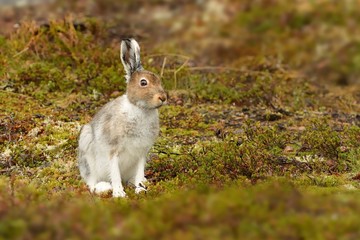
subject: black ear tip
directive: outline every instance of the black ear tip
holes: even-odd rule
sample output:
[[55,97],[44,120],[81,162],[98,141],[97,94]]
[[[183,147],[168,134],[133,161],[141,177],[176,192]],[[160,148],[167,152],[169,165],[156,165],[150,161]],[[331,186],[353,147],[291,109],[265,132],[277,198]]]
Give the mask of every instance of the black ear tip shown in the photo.
[[130,42],[134,39],[131,37],[127,37],[120,39],[125,42]]
[[133,39],[129,38],[123,38],[121,42],[121,46],[123,46],[124,43],[124,46],[128,49],[132,48],[131,47],[131,40]]

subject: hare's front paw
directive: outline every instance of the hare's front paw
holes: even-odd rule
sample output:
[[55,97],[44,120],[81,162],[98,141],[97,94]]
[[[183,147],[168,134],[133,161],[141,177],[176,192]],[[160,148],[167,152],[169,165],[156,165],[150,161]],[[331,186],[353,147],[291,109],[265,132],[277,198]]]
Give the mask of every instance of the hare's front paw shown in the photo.
[[119,197],[123,197],[121,198],[126,197],[126,193],[121,189],[113,189],[113,197],[117,198]]
[[141,186],[139,186],[135,188],[135,193],[138,194],[142,192],[145,192],[146,194],[147,190],[147,189]]

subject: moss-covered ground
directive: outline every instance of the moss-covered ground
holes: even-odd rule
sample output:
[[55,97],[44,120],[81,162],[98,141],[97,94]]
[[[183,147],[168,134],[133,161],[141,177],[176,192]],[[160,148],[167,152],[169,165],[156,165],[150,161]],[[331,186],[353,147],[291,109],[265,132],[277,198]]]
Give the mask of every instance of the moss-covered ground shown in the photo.
[[[183,3],[172,1],[136,2],[135,1],[60,1],[23,8],[1,8],[3,27],[20,19],[19,24],[1,30],[0,41],[0,239],[360,239],[360,27],[359,23],[360,9],[358,1],[203,1]],[[118,199],[90,194],[79,175],[76,157],[79,130],[103,104],[124,93],[126,87],[119,55],[121,37],[135,36],[141,44],[144,67],[159,74],[169,95],[169,104],[160,109],[161,134],[150,153],[146,171],[149,191],[145,194],[136,195],[131,187],[126,187],[128,198]]]

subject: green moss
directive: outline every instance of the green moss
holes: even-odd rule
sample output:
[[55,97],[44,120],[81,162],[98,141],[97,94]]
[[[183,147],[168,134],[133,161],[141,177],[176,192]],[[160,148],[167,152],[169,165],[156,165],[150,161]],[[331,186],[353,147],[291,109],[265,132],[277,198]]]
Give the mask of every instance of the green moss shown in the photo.
[[[1,228],[2,236],[14,236],[13,230],[17,229],[16,236],[30,236],[36,238],[43,236],[60,236],[64,238],[75,237],[100,236],[108,238],[122,237],[141,238],[146,237],[150,239],[160,238],[189,237],[189,238],[219,236],[230,239],[234,239],[239,235],[250,238],[295,237],[301,236],[305,238],[317,236],[321,239],[331,235],[342,236],[349,234],[357,236],[357,227],[359,223],[355,213],[359,207],[358,196],[356,192],[349,193],[345,191],[338,192],[336,196],[329,194],[325,194],[314,191],[310,194],[306,194],[283,180],[279,180],[252,186],[243,185],[229,187],[219,191],[195,187],[192,191],[184,190],[161,196],[149,198],[145,201],[137,200],[118,200],[106,199],[98,200],[89,198],[86,194],[78,195],[78,200],[68,201],[72,197],[65,194],[53,197],[53,202],[43,202],[41,198],[30,195],[32,200],[28,205],[18,201],[17,206],[12,212],[6,211],[4,216],[7,228]],[[20,198],[19,194],[28,194],[25,189],[18,189],[15,200]],[[59,210],[58,215],[50,217],[49,211]],[[35,230],[42,225],[42,231]],[[36,211],[38,217],[32,217]],[[168,188],[174,188],[168,184]]]
[[[359,238],[359,206],[360,133],[358,113],[358,88],[356,84],[348,88],[333,88],[328,84],[341,75],[349,85],[358,75],[358,45],[352,34],[359,14],[357,8],[347,9],[344,3],[302,3],[295,6],[287,1],[239,3],[238,15],[216,23],[221,29],[219,34],[214,26],[209,29],[206,16],[199,15],[196,31],[190,17],[185,21],[174,15],[177,24],[168,36],[158,35],[163,41],[155,42],[152,33],[159,23],[116,15],[114,22],[109,15],[106,23],[98,17],[81,19],[80,26],[74,17],[56,18],[41,27],[26,21],[10,36],[0,36],[0,98],[1,102],[0,135],[0,208],[1,215],[0,239],[116,239],[120,238],[149,239],[236,239],[240,237],[254,239],[308,239]],[[145,194],[136,195],[130,186],[126,186],[127,199],[113,199],[108,196],[99,197],[90,193],[79,175],[76,156],[77,138],[81,125],[88,122],[102,104],[126,91],[118,50],[119,40],[128,29],[140,35],[144,68],[162,73],[164,86],[169,92],[169,105],[160,108],[161,133],[150,153],[146,171],[149,191]],[[107,3],[94,2],[103,12],[116,7],[128,13],[135,6],[129,3],[115,4],[110,9]],[[191,14],[199,8],[190,4],[188,10]],[[171,20],[166,21],[166,30],[171,24]]]

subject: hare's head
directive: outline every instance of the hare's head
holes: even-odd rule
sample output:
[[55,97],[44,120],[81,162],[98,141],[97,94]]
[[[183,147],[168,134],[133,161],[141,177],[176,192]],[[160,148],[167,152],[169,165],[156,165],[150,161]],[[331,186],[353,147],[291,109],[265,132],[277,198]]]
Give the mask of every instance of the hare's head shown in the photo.
[[123,64],[126,74],[125,76],[127,84],[127,95],[130,102],[135,105],[141,108],[150,109],[161,107],[166,102],[167,98],[166,94],[161,84],[160,78],[155,74],[151,72],[144,70],[141,64],[140,55],[140,48],[137,42],[133,39],[124,39],[121,43],[121,60]]

